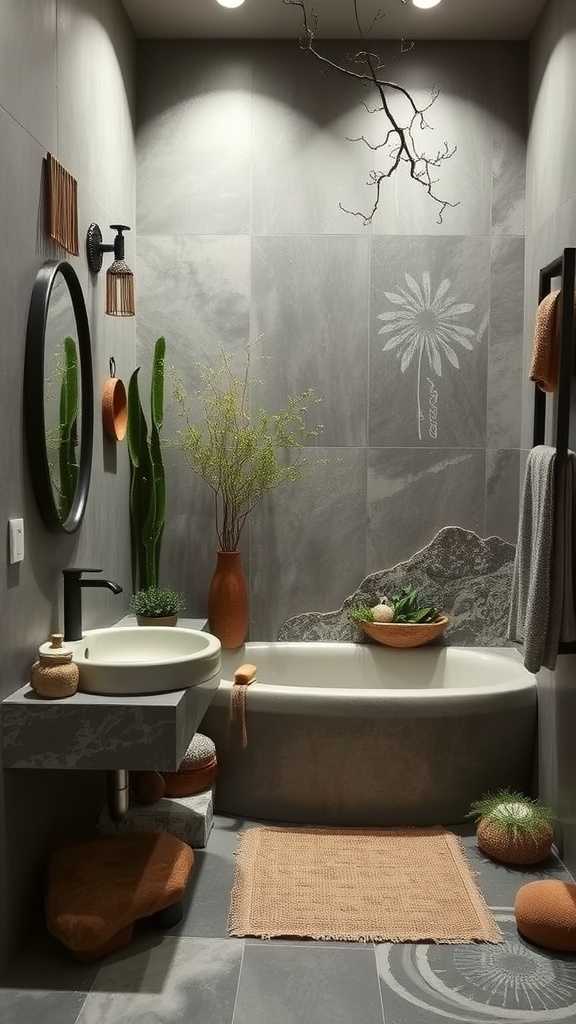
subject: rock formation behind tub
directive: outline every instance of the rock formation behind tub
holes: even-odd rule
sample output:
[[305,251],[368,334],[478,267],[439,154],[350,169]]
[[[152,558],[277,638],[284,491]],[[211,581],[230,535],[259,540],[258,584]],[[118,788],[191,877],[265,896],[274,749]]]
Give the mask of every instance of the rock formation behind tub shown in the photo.
[[343,606],[338,611],[323,613],[309,612],[288,619],[279,630],[279,641],[365,641],[365,637],[349,618],[349,607],[359,603],[374,605],[384,596],[391,596],[404,584],[411,583],[439,609],[444,610],[452,621],[443,642],[448,644],[466,646],[505,646],[508,642],[506,637],[511,584],[515,550],[513,546],[497,537],[483,539],[473,532],[457,527],[446,527],[439,532],[430,543],[407,560],[389,569],[381,570],[366,577],[355,592],[345,599]]

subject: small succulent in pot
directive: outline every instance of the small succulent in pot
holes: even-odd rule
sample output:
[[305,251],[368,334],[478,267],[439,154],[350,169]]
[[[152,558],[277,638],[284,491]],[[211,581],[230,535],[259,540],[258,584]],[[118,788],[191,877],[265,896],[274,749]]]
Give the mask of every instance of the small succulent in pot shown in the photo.
[[178,614],[185,610],[185,602],[182,594],[168,589],[153,586],[139,591],[132,596],[130,604],[131,609],[137,617],[138,625],[160,625],[165,626],[176,625]]
[[515,865],[526,865],[539,863],[547,859],[551,851],[553,839],[553,812],[549,807],[520,793],[505,788],[492,793],[488,793],[473,804],[469,816],[477,821],[477,840],[479,848],[490,858],[500,862]]

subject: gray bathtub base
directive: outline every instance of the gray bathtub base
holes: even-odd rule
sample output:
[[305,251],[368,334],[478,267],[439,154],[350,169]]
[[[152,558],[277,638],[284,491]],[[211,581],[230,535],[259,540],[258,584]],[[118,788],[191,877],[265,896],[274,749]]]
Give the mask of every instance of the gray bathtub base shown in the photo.
[[417,826],[450,825],[465,822],[471,802],[490,789],[509,787],[528,793],[532,791],[537,718],[536,698],[532,704],[522,707],[499,708],[463,717],[381,717],[370,719],[342,717],[314,718],[298,715],[260,713],[249,717],[249,743],[245,752],[239,749],[229,731],[228,709],[212,705],[200,728],[216,742],[220,766],[215,805],[217,812],[277,822],[343,826]]

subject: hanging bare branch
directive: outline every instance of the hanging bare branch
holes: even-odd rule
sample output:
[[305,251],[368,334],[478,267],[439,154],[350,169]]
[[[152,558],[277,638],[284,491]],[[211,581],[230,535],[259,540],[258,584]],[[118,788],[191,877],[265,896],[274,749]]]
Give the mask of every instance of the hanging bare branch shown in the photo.
[[[344,63],[321,51],[317,44],[318,18],[305,0],[282,0],[286,5],[299,8],[302,20],[301,47],[326,68],[358,82],[359,86],[373,90],[377,96],[375,106],[363,101],[363,105],[368,113],[381,116],[385,133],[382,142],[373,142],[364,135],[348,138],[349,142],[362,144],[371,151],[382,153],[383,166],[369,172],[367,185],[374,189],[374,198],[370,208],[364,211],[350,209],[339,202],[342,211],[359,218],[367,225],[371,223],[379,207],[383,185],[406,165],[411,179],[422,188],[437,207],[437,223],[442,224],[445,210],[461,205],[442,198],[435,188],[439,180],[435,173],[456,153],[456,146],[451,146],[445,141],[437,151],[431,152],[423,148],[416,134],[432,129],[426,115],[438,99],[439,91],[433,88],[429,101],[423,105],[418,103],[408,89],[385,76],[386,62],[368,47],[359,12],[359,0],[351,0],[355,22],[362,47]],[[395,108],[394,100],[400,100],[407,104],[408,112],[402,118]],[[412,41],[401,39],[400,54],[408,53],[414,46]],[[384,10],[379,10],[371,21],[368,34],[384,16]],[[400,0],[403,5],[408,1]]]

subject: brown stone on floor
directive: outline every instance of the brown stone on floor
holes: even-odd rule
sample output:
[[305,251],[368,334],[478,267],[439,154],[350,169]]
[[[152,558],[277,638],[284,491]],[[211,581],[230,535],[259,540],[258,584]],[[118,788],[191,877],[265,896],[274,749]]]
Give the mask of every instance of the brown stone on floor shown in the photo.
[[80,960],[96,960],[131,943],[134,921],[154,915],[182,901],[194,862],[194,855],[189,846],[169,834],[160,832],[133,834],[102,838],[64,847],[54,853],[50,863],[46,901],[46,918],[49,931]]

